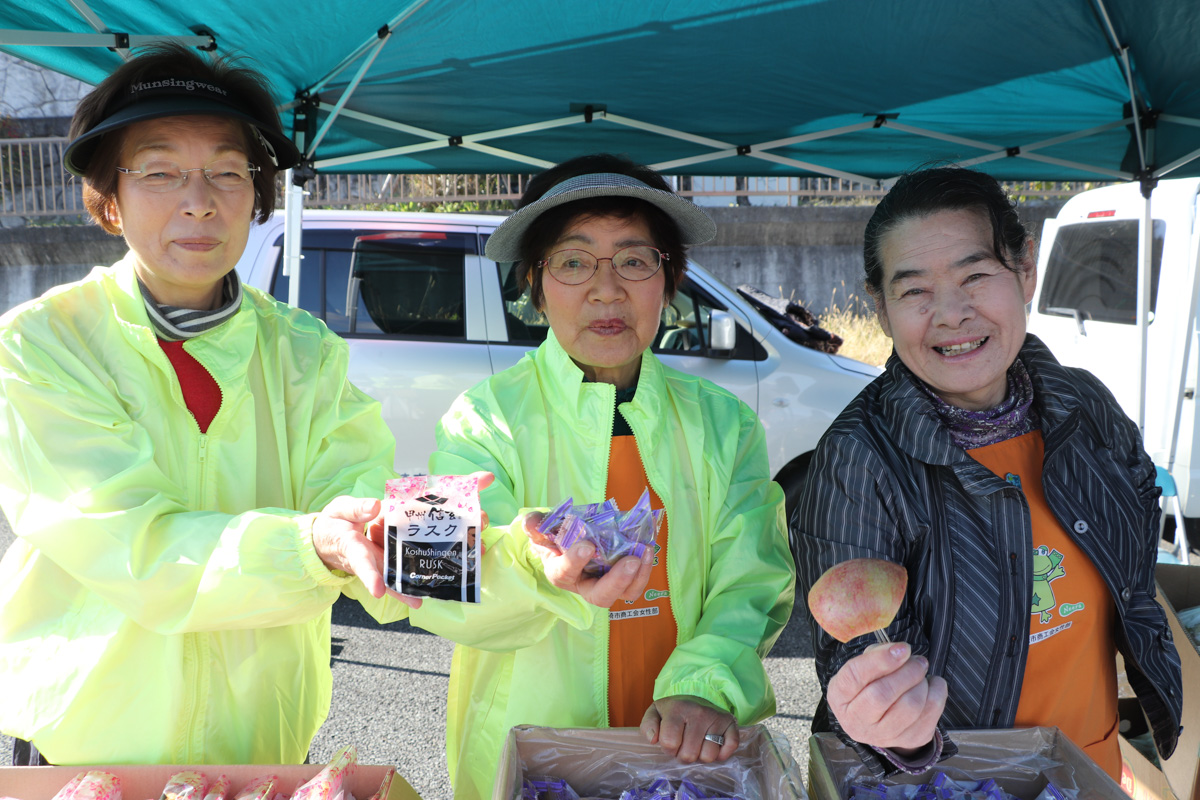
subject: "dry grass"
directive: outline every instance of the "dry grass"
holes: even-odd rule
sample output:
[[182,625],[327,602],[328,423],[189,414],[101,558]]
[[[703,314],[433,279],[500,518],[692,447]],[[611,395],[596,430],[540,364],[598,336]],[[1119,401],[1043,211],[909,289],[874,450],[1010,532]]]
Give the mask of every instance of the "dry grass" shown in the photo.
[[851,293],[846,293],[844,301],[839,301],[835,288],[829,307],[824,313],[819,315],[819,323],[822,328],[838,335],[844,340],[837,353],[882,368],[892,351],[892,342],[881,329],[869,301]]

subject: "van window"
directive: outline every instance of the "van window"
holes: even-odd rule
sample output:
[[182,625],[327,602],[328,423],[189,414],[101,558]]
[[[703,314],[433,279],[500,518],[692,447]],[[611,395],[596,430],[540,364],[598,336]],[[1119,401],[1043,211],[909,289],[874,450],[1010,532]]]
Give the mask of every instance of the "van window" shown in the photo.
[[[410,336],[465,339],[464,288],[464,257],[477,252],[475,235],[450,232],[358,230],[315,230],[304,232],[300,306],[325,321],[331,330],[342,334]],[[290,281],[282,273],[282,236],[275,246],[281,247],[271,294],[286,300]]]
[[504,307],[508,341],[512,343],[539,345],[545,341],[548,329],[548,322],[544,316],[533,307],[528,286],[523,292],[517,288],[516,262],[503,262],[497,264]]
[[[708,356],[711,342],[709,321],[714,310],[728,311],[727,307],[715,300],[685,277],[672,302],[665,308],[659,333],[654,346],[655,352],[677,354],[685,352]],[[739,321],[736,325],[735,349],[726,357],[744,360],[761,360],[766,357],[766,353]]]
[[[1073,317],[1077,311],[1083,319],[1109,323],[1136,324],[1138,243],[1139,220],[1111,220],[1067,225],[1059,228],[1048,260],[1038,307],[1040,314]],[[1151,266],[1150,310],[1155,310],[1165,229],[1165,221],[1154,219]]]

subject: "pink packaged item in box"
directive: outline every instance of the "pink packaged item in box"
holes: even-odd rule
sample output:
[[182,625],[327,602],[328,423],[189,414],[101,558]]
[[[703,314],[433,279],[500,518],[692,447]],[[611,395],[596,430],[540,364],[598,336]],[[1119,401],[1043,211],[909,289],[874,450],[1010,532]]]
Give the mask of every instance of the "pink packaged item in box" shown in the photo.
[[113,773],[102,770],[93,770],[81,773],[69,782],[55,795],[54,800],[122,800],[121,780]]
[[411,476],[388,481],[383,505],[386,535],[384,546],[385,579],[389,588],[406,595],[473,603],[480,602],[479,534],[481,518],[478,476]]

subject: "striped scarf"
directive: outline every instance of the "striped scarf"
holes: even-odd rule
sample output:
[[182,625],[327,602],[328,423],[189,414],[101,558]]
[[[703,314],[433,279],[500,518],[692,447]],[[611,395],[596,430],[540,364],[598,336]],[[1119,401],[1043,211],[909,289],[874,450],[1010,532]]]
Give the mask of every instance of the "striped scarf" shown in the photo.
[[177,341],[193,338],[220,325],[233,316],[241,306],[242,288],[235,272],[231,271],[224,278],[222,293],[223,304],[215,310],[200,310],[183,308],[157,303],[146,286],[139,278],[138,282],[150,320],[159,338],[168,341]]

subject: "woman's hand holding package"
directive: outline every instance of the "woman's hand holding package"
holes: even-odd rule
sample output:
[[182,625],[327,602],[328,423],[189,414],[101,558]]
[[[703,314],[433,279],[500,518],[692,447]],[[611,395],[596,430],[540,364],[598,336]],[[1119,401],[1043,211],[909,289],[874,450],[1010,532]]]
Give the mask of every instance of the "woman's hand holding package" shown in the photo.
[[875,645],[845,663],[829,681],[827,696],[830,709],[846,733],[856,741],[879,748],[888,748],[904,758],[932,741],[947,698],[947,684],[942,677],[928,676],[928,661],[922,656],[913,656],[909,645],[902,642]]
[[[374,598],[382,597],[385,592],[385,582],[381,566],[383,555],[381,546],[367,536],[367,529],[372,526],[381,528],[381,502],[376,499],[342,496],[334,499],[315,517],[312,528],[313,545],[322,562],[331,570],[339,570],[358,577]],[[419,607],[421,600],[393,593],[394,596],[414,608]]]
[[701,698],[681,695],[657,699],[647,710],[639,727],[650,744],[658,743],[666,754],[686,763],[724,761],[733,755],[739,744],[738,726],[732,714],[714,706]]
[[537,529],[545,515],[539,512],[529,512],[522,521],[533,551],[541,560],[546,578],[556,587],[578,594],[591,604],[607,608],[619,600],[634,600],[640,596],[648,583],[653,565],[653,548],[648,548],[642,557],[627,556],[619,560],[602,576],[588,575],[584,571],[595,554],[596,546],[581,540],[564,551]]

